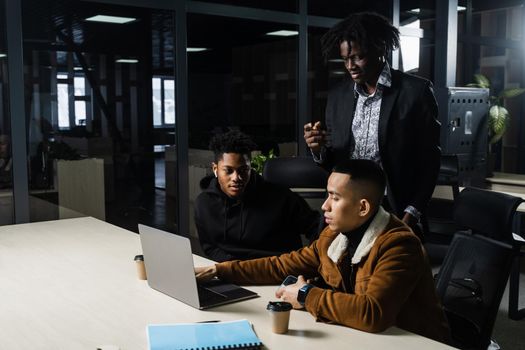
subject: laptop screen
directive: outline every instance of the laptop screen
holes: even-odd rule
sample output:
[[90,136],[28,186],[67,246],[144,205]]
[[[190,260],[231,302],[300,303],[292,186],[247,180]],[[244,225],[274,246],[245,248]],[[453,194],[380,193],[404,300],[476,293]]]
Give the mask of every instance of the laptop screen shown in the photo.
[[180,236],[154,228],[139,224],[139,231],[148,281],[150,287],[179,300],[194,307],[199,308],[199,300],[190,241],[188,238]]

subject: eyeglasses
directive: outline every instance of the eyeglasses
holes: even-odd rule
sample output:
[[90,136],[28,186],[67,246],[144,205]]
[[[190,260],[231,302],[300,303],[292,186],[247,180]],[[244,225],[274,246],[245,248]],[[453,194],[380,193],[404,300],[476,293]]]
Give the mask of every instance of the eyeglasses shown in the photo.
[[350,55],[352,56],[341,57],[341,59],[344,63],[346,65],[350,63],[350,62],[354,64],[360,63],[366,59],[366,56],[364,55]]

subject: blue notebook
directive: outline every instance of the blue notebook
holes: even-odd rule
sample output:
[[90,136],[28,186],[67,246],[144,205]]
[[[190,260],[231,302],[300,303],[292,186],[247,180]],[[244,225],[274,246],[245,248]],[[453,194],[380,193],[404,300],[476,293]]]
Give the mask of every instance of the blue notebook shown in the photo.
[[259,349],[262,344],[260,340],[255,333],[250,323],[246,319],[234,321],[207,323],[154,324],[147,327],[148,339],[148,346],[149,350],[165,350],[206,349]]

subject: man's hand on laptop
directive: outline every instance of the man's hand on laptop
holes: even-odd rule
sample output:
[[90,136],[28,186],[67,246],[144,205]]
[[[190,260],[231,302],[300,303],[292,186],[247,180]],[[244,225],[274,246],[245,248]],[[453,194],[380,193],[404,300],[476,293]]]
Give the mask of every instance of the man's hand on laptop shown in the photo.
[[195,274],[196,277],[199,282],[205,282],[210,280],[216,277],[217,275],[217,270],[215,265],[209,265],[211,266],[200,267],[196,267],[194,268]]

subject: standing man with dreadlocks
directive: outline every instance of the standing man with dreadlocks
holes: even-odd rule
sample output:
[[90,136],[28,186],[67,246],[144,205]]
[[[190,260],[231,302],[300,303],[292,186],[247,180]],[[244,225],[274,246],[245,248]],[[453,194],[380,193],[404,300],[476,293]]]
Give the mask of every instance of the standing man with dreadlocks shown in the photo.
[[392,69],[385,58],[399,46],[399,31],[382,16],[372,13],[355,13],[333,26],[321,39],[323,54],[326,60],[333,50],[337,48],[351,79],[343,81],[329,92],[325,116],[326,130],[319,121],[306,124],[304,128],[304,138],[317,163],[328,169],[344,159],[370,159],[381,165],[387,175],[387,198],[392,211],[411,227],[415,228],[433,193],[440,165],[440,154],[439,141],[440,125],[437,119],[438,111],[431,83],[427,80]]

